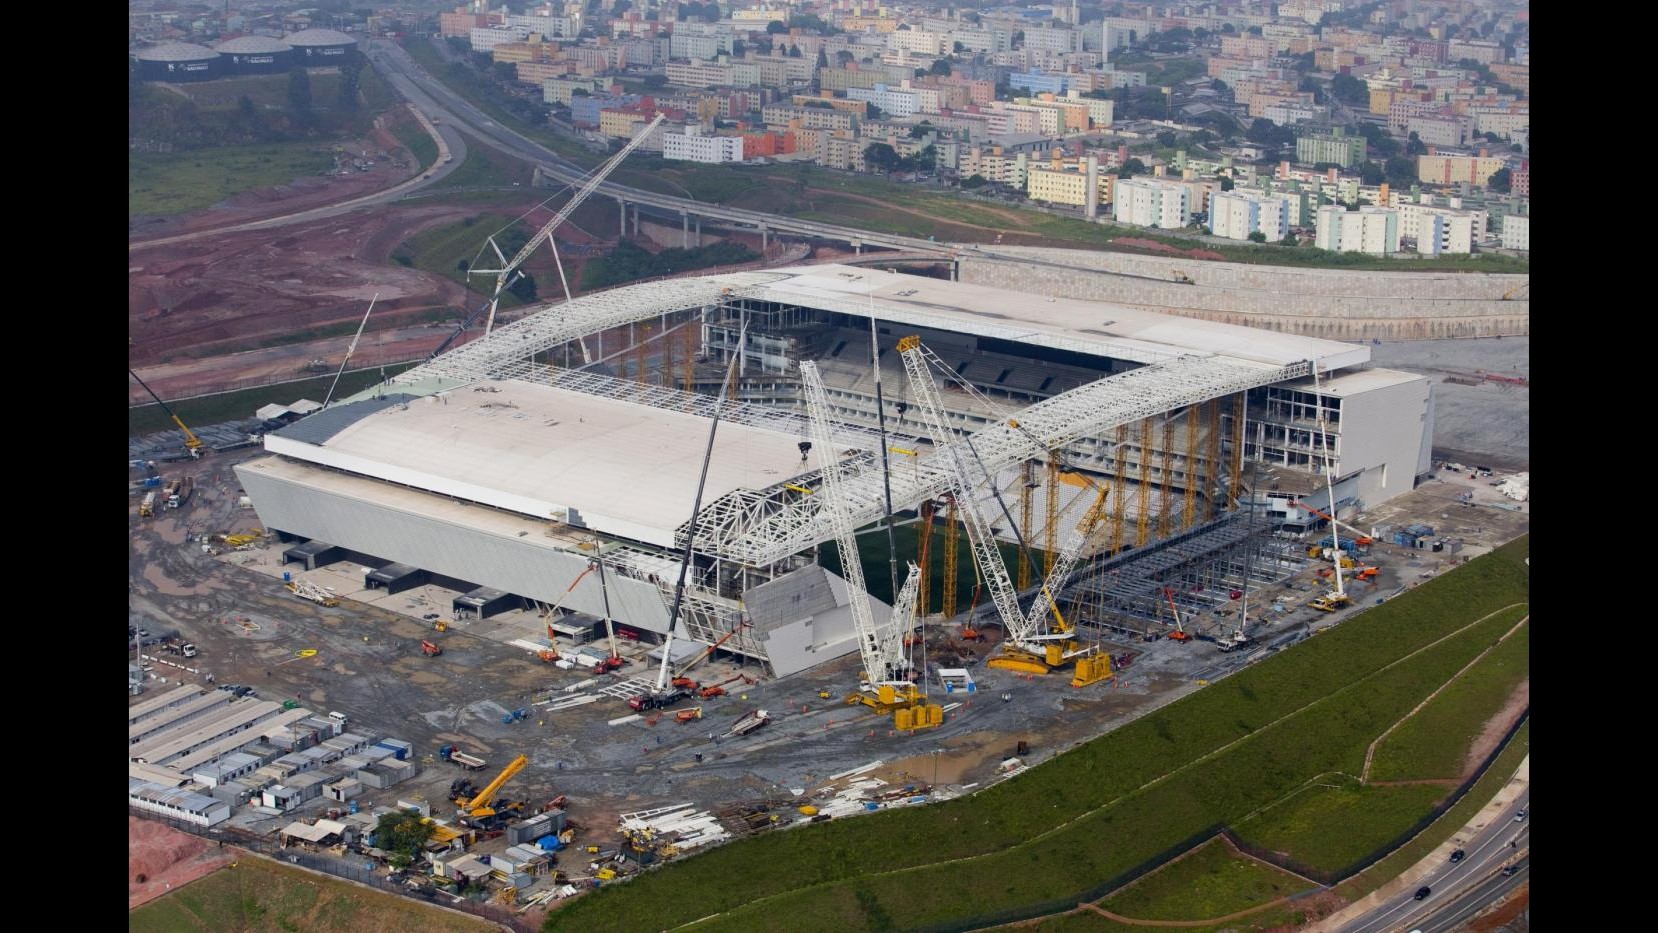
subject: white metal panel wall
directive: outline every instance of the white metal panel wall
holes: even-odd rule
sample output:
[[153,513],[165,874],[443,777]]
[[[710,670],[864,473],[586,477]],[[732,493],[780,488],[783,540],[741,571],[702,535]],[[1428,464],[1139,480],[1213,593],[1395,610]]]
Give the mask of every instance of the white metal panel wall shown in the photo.
[[1366,506],[1372,506],[1414,489],[1414,477],[1427,469],[1426,459],[1431,448],[1432,412],[1431,383],[1425,376],[1411,381],[1347,395],[1342,400],[1342,416],[1340,429],[1339,466],[1343,474],[1362,469],[1376,469],[1385,466],[1385,482],[1378,477],[1373,487],[1365,490]]
[[[432,517],[364,501],[238,466],[235,470],[264,527],[331,543],[348,549],[549,603],[556,602],[587,565],[586,557],[519,540],[459,526]],[[667,630],[667,609],[656,586],[615,573],[607,574],[612,617],[626,624],[662,634]],[[590,574],[562,603],[562,607],[597,617],[603,615],[602,593],[597,574]]]

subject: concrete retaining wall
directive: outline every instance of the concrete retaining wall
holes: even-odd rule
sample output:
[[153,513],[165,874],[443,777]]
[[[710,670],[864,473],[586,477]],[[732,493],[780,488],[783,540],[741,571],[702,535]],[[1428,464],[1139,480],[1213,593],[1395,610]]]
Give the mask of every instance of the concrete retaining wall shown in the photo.
[[1529,302],[1526,290],[1510,301],[1500,297],[1530,280],[1525,274],[1366,272],[1262,266],[1080,250],[996,247],[1001,256],[1030,256],[1031,263],[988,258],[964,250],[960,262],[961,281],[1051,295],[1113,302],[1171,314],[1311,336],[1345,340],[1394,339],[1520,335],[1529,333]]

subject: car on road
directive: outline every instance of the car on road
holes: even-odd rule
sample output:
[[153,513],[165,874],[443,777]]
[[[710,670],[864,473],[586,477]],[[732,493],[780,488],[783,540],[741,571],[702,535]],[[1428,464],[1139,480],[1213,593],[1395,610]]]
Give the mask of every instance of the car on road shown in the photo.
[[1519,866],[1515,865],[1506,866],[1502,871],[1502,875],[1505,877],[1513,876],[1518,870]]
[[1463,860],[1466,854],[1464,850],[1458,849],[1450,855],[1449,861],[1454,864]]
[[1519,823],[1525,820],[1528,811],[1525,809],[1520,809],[1514,818],[1514,822]]
[[1430,886],[1422,886],[1414,893],[1414,899],[1420,901],[1425,899],[1432,894]]

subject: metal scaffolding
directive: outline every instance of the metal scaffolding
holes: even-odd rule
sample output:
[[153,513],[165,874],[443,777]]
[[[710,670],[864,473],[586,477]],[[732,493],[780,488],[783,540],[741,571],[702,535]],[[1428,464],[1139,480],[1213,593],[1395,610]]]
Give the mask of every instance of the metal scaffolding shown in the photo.
[[1299,541],[1275,533],[1260,523],[1252,535],[1244,510],[1224,513],[1218,519],[1139,548],[1111,556],[1102,555],[1077,574],[1077,581],[1065,593],[1081,626],[1137,636],[1160,634],[1172,625],[1165,588],[1170,589],[1184,619],[1196,624],[1198,635],[1209,635],[1219,613],[1234,613],[1239,604],[1233,597],[1245,590],[1246,572],[1249,591],[1281,582],[1303,568],[1307,559]]

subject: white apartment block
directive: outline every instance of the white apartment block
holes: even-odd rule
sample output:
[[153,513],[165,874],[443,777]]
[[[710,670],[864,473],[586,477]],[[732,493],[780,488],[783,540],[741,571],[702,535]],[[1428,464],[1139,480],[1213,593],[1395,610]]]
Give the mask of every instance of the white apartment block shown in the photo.
[[1415,115],[1407,118],[1405,128],[1407,134],[1413,132],[1417,134],[1419,141],[1426,145],[1445,146],[1461,146],[1467,144],[1473,131],[1472,122],[1467,117],[1452,115]]
[[1417,219],[1417,252],[1424,255],[1467,254],[1472,252],[1476,226],[1473,212],[1440,208],[1431,208]]
[[489,52],[500,44],[525,41],[531,31],[523,27],[489,26],[472,28],[470,34],[471,49],[476,52]]
[[736,137],[691,135],[687,134],[664,134],[662,150],[664,159],[708,163],[741,162],[743,158],[743,138]]
[[1400,216],[1397,210],[1370,206],[1362,207],[1357,211],[1349,211],[1339,205],[1327,205],[1319,208],[1315,215],[1315,244],[1317,248],[1338,252],[1361,252],[1376,255],[1386,255],[1398,252],[1400,239]]
[[1113,216],[1118,222],[1167,229],[1178,229],[1189,225],[1191,210],[1191,189],[1182,183],[1139,178],[1119,180],[1114,186]]
[[1289,198],[1282,196],[1245,194],[1234,191],[1217,193],[1210,198],[1209,223],[1213,235],[1238,240],[1248,240],[1251,233],[1258,232],[1263,234],[1268,242],[1280,242],[1289,232]]
[[1441,251],[1456,252],[1470,252],[1465,248],[1453,248],[1460,245],[1463,239],[1456,223],[1449,229],[1435,227],[1432,218],[1438,215],[1466,217],[1468,222],[1467,240],[1470,244],[1484,241],[1488,224],[1488,213],[1483,210],[1462,209],[1460,199],[1451,199],[1449,204],[1433,204],[1429,195],[1423,195],[1422,203],[1401,199],[1394,204],[1400,213],[1400,236],[1417,241],[1419,252],[1427,254],[1435,242],[1449,245]]
[[912,30],[896,30],[886,35],[887,47],[895,50],[931,56],[950,53],[952,48],[950,35],[945,33],[911,29]]
[[[872,104],[888,115],[895,117],[909,116],[922,111],[921,95],[917,91],[890,87],[884,84],[878,84],[873,88],[849,88],[846,92],[847,99],[863,101]],[[936,103],[936,91],[933,96]]]
[[1511,138],[1517,130],[1522,131],[1529,128],[1529,110],[1513,111],[1473,107],[1468,110],[1472,116],[1475,132],[1492,133],[1504,138]]
[[552,38],[556,37],[561,38],[575,37],[581,32],[582,22],[581,17],[521,15],[508,14],[503,19],[504,25],[510,27],[522,27],[533,33]]
[[1062,54],[1076,51],[1075,45],[1077,33],[1071,29],[1058,29],[1043,27],[1032,27],[1024,30],[1024,48],[1029,51],[1056,54]]
[[670,38],[670,57],[675,59],[702,60],[712,60],[722,53],[731,53],[731,37],[727,35],[709,35],[683,34],[676,31]]
[[1328,107],[1319,105],[1286,102],[1269,106],[1263,110],[1262,117],[1278,125],[1286,126],[1301,122],[1325,122],[1328,118]]
[[1501,244],[1504,249],[1529,251],[1529,215],[1509,214],[1502,219]]

